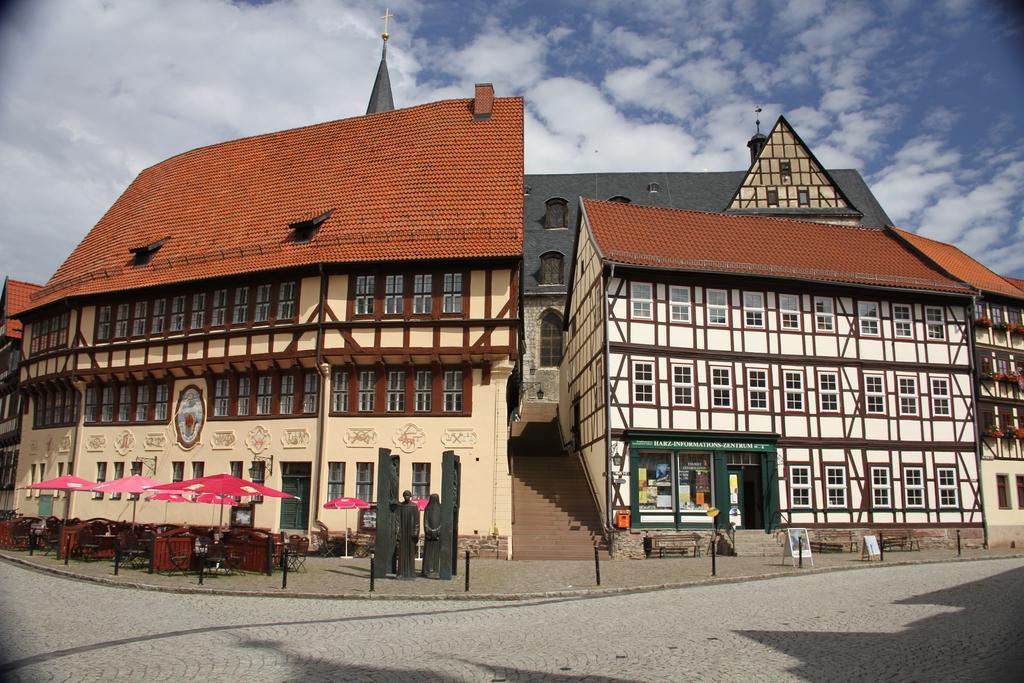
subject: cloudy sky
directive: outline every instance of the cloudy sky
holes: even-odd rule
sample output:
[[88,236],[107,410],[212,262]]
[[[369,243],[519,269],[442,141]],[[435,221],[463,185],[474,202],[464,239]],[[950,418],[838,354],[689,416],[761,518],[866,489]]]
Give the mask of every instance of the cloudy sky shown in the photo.
[[526,97],[526,172],[739,170],[746,167],[756,105],[767,126],[784,113],[827,168],[859,168],[896,224],[961,247],[997,271],[1024,277],[1024,20],[1006,4],[990,0],[837,0],[692,0],[623,3],[619,0],[342,1],[338,0],[35,0],[0,4],[0,274],[44,283],[141,169],[182,151],[232,138],[363,114],[380,55],[381,16],[386,4],[392,11],[388,59],[396,107],[470,95],[473,82],[492,81],[498,94]]

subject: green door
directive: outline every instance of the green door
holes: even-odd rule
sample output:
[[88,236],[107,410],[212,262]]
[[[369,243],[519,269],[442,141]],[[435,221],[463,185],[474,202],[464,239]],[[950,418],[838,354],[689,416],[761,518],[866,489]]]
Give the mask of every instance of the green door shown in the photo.
[[280,518],[280,527],[284,529],[304,530],[308,529],[311,474],[311,467],[309,463],[282,463],[282,491],[291,494],[296,498],[282,498]]
[[53,503],[53,495],[41,495],[38,500],[38,516],[43,517],[48,517],[52,515]]

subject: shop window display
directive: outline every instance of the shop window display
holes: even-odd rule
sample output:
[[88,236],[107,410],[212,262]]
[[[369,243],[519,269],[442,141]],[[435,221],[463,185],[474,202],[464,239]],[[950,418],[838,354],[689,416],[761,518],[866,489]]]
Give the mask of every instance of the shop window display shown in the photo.
[[713,504],[710,455],[705,453],[643,453],[638,455],[637,483],[638,509],[647,512],[679,513],[699,516],[701,522],[705,521],[706,511]]

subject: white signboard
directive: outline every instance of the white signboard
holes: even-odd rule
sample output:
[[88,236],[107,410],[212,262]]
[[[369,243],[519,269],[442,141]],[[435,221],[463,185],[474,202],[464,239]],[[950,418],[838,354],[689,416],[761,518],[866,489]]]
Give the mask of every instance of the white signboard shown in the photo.
[[789,550],[794,566],[796,566],[801,558],[808,559],[813,567],[813,559],[809,541],[808,530],[805,528],[789,528],[787,531],[787,542]]
[[881,552],[877,537],[873,535],[866,535],[863,537],[862,552],[862,558],[867,557],[869,560],[875,557],[881,558]]

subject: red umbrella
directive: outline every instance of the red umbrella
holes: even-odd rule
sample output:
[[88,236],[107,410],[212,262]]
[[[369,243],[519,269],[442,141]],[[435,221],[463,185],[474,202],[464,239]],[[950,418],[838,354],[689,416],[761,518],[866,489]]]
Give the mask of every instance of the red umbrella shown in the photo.
[[345,557],[351,557],[348,552],[349,540],[348,517],[348,510],[353,509],[366,509],[370,505],[365,501],[358,498],[340,497],[329,501],[324,504],[324,509],[342,509],[346,510],[345,548]]
[[147,501],[158,501],[178,503],[186,503],[193,502],[192,500],[177,493],[157,493],[146,498]]
[[[287,493],[228,474],[218,474],[157,486],[153,489],[162,492],[182,491],[198,494],[213,494],[224,496],[244,497],[258,495],[281,498],[295,498],[292,494]],[[221,524],[223,520],[223,503],[221,509]]]
[[240,503],[233,498],[217,494],[207,493],[205,494],[201,494],[195,498],[192,502],[216,505],[236,506]]
[[90,490],[96,483],[70,475],[65,475],[60,477],[36,483],[24,488],[33,489],[66,490],[70,491],[77,490]]
[[424,511],[425,508],[430,501],[426,498],[412,498],[411,502],[415,503],[417,507],[420,512]]
[[[95,492],[110,493],[117,493],[140,494],[153,487],[158,485],[159,482],[140,475],[133,475],[94,485],[90,490]],[[133,518],[132,525],[135,526],[136,515],[137,497],[133,501]]]

